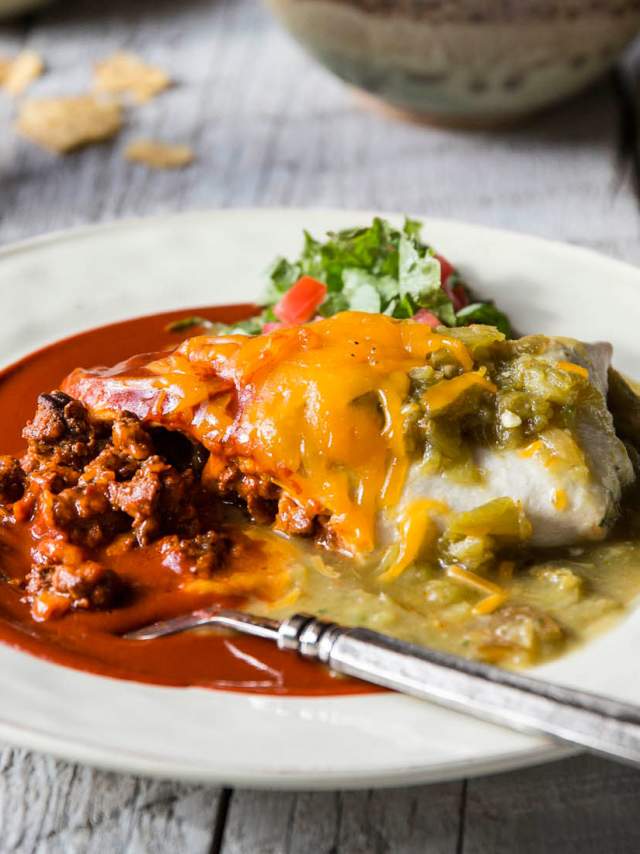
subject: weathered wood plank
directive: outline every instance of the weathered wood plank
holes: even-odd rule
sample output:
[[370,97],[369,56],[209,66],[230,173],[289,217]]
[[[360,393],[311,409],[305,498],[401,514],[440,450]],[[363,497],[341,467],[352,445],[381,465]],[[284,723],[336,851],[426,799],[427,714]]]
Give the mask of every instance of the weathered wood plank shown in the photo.
[[630,186],[635,196],[638,209],[640,212],[640,106],[638,95],[640,88],[640,40],[635,40],[624,53],[617,64],[614,76],[620,108],[621,119],[620,160],[621,169],[627,174]]
[[[3,220],[3,212],[5,208],[5,190],[14,175],[15,161],[16,140],[10,129],[14,113],[14,101],[0,91],[0,134],[0,225]],[[27,26],[21,21],[14,23],[10,26],[0,26],[0,57],[10,57],[22,46],[26,38]]]
[[6,748],[0,753],[0,849],[4,854],[30,852],[41,854],[104,854],[109,851],[129,854],[183,851],[196,854],[209,852],[219,801],[219,790],[211,787],[193,786],[148,780],[130,776],[112,774],[57,761],[49,757]]
[[[1,154],[4,179],[0,241],[83,222],[187,208],[251,205],[331,205],[419,211],[506,226],[601,247],[631,259],[640,257],[635,203],[627,185],[620,187],[616,170],[618,118],[612,84],[607,80],[590,92],[520,128],[490,133],[464,134],[399,123],[359,108],[349,91],[311,61],[271,22],[266,11],[249,0],[225,0],[215,5],[194,0],[170,11],[146,0],[132,8],[126,0],[106,4],[93,0],[53,5],[39,20],[27,43],[46,54],[52,71],[33,88],[34,94],[77,91],[87,86],[91,61],[122,45],[137,50],[175,73],[179,85],[153,103],[129,112],[129,126],[121,141],[59,159],[11,137]],[[121,160],[123,141],[141,132],[191,142],[198,151],[198,162],[182,172],[155,174]]]
[[546,766],[470,781],[468,785],[462,839],[462,854],[536,854],[601,854],[605,852],[634,852],[640,850],[640,826],[637,813],[640,794],[640,771],[586,756]]
[[310,851],[319,854],[397,854],[455,854],[458,837],[462,783],[449,783],[413,788],[355,792],[308,793],[287,793],[235,791],[231,802],[222,847],[223,854],[305,854]]

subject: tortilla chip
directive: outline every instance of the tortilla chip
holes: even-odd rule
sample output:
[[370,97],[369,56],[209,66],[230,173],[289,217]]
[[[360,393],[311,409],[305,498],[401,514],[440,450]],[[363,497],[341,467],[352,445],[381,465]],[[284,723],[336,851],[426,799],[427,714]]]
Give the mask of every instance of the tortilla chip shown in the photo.
[[95,88],[99,91],[106,92],[110,94],[129,94],[136,103],[145,103],[170,86],[172,82],[169,76],[159,68],[147,64],[134,54],[123,52],[119,52],[95,65],[94,74]]
[[194,160],[194,152],[188,145],[171,144],[140,139],[129,144],[125,150],[124,155],[126,159],[156,169],[173,169],[185,167]]
[[65,153],[84,146],[102,142],[111,138],[119,132],[123,123],[122,107],[117,103],[100,99],[90,95],[69,97],[33,99],[23,103],[18,116],[16,127],[21,134],[38,145],[56,153]]
[[35,80],[41,76],[44,70],[44,62],[40,55],[34,51],[22,51],[3,68],[2,61],[0,61],[0,83],[7,92],[14,96],[22,94]]
[[12,64],[13,60],[6,57],[0,57],[0,86],[3,86]]

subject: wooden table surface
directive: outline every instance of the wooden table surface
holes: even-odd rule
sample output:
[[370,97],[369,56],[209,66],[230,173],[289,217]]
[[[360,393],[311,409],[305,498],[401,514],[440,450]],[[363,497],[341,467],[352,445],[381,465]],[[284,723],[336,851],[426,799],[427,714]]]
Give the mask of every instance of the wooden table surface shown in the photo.
[[[61,160],[22,142],[11,130],[15,105],[0,95],[0,244],[79,224],[170,211],[237,206],[329,206],[418,212],[510,228],[590,246],[640,264],[637,141],[633,56],[587,94],[515,130],[466,134],[399,123],[362,110],[346,88],[302,54],[254,0],[89,0],[60,0],[41,13],[0,28],[0,55],[28,46],[43,53],[50,71],[31,89],[34,95],[70,94],[88,89],[93,61],[118,49],[131,49],[172,72],[176,88],[130,114],[122,139]],[[487,778],[387,791],[312,793],[255,792],[161,782],[97,771],[5,746],[0,756],[0,852],[180,852],[362,854],[377,852],[432,852],[476,854],[502,852],[630,852],[640,850],[640,772],[587,756]],[[123,143],[140,135],[189,143],[197,152],[197,162],[183,171],[158,173],[123,161]],[[604,322],[616,315],[605,296],[600,307]]]

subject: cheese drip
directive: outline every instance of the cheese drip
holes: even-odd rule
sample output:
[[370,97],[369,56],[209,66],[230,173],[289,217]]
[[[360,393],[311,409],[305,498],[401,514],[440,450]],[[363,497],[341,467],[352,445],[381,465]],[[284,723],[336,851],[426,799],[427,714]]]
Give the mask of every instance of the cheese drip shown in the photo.
[[307,511],[330,516],[329,528],[345,552],[367,552],[375,547],[376,516],[380,507],[396,504],[403,487],[408,466],[402,411],[409,392],[409,370],[424,364],[430,354],[445,349],[466,373],[474,364],[467,348],[455,338],[433,332],[424,324],[397,321],[382,315],[348,312],[311,324],[281,329],[264,336],[199,336],[186,340],[176,351],[146,366],[164,392],[162,417],[171,416],[173,423],[183,415],[203,445],[211,451],[208,475],[215,478],[229,457],[239,461],[245,471],[268,475]]

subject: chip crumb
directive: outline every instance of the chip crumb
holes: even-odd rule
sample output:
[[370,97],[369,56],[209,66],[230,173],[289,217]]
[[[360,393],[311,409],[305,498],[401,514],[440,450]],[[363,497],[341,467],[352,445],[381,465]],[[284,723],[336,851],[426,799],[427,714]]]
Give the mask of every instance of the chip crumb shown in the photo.
[[0,56],[0,86],[4,86],[5,81],[7,77],[13,62],[13,60],[9,58],[4,56]]
[[0,84],[10,95],[17,96],[21,94],[37,79],[42,75],[45,65],[41,56],[33,50],[21,51],[13,60],[0,60]]
[[83,95],[68,97],[34,99],[24,102],[21,107],[16,124],[17,131],[33,142],[53,152],[62,154],[84,146],[102,142],[111,138],[119,132],[123,124],[122,106],[113,101],[103,100],[92,95]]
[[188,145],[172,144],[143,139],[139,139],[130,143],[125,150],[124,155],[127,160],[145,165],[155,169],[173,169],[185,167],[194,160],[194,152]]
[[141,104],[148,101],[170,86],[172,82],[170,77],[161,69],[147,64],[135,54],[124,52],[118,52],[95,64],[94,71],[95,88],[99,91],[115,94],[129,94],[135,102]]

